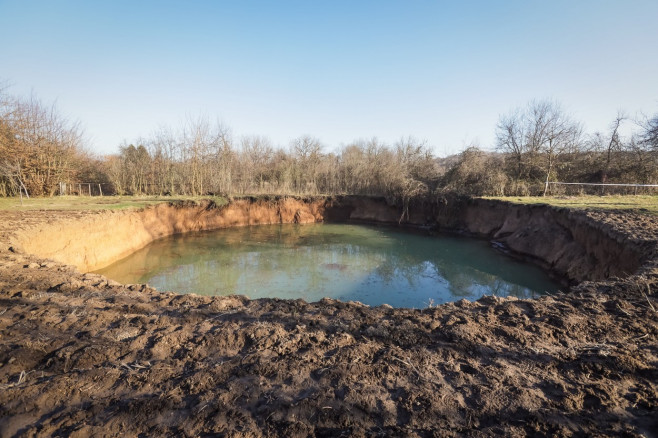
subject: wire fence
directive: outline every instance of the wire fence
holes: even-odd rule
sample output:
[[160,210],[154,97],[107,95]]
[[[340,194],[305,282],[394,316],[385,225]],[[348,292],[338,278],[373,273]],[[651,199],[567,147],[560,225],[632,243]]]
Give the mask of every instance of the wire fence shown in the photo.
[[69,183],[59,182],[59,196],[95,196],[114,195],[115,193],[114,186],[109,183],[91,183],[87,182],[75,183]]
[[[546,182],[546,194],[551,195],[629,195],[658,194],[658,184],[615,183],[584,183],[562,182],[549,182]],[[58,194],[62,196],[102,196],[115,195],[116,191],[114,185],[110,183],[87,182],[73,183],[68,183],[60,182]]]

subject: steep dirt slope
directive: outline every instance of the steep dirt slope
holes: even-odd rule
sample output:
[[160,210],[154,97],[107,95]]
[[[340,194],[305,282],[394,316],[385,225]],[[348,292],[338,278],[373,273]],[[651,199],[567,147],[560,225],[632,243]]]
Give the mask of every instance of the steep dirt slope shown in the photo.
[[219,208],[211,201],[164,203],[156,206],[137,210],[81,212],[72,220],[62,219],[23,225],[12,239],[13,245],[25,252],[73,265],[84,272],[96,270],[130,254],[156,239],[173,234],[238,226],[284,223],[305,223],[322,221],[325,204],[324,198],[316,200],[305,200],[290,197],[267,199],[239,199]]
[[521,205],[498,201],[455,197],[439,199],[432,202],[414,202],[407,212],[397,206],[388,204],[384,198],[366,199],[359,197],[345,197],[330,200],[324,212],[328,219],[338,221],[357,221],[396,224],[464,234],[493,240],[501,248],[513,255],[538,264],[559,278],[563,278],[573,284],[586,280],[599,280],[633,274],[652,256],[655,246],[655,230],[658,225],[658,218],[630,212],[592,212],[538,205]]

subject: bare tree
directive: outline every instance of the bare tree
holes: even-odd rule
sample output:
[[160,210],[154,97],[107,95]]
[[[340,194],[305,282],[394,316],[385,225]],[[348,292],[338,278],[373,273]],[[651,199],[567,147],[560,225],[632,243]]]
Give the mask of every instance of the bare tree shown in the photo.
[[[611,131],[606,153],[606,162],[605,167],[606,173],[611,166],[612,156],[613,152],[617,151],[621,151],[623,147],[621,142],[619,133],[619,129],[623,121],[626,120],[626,117],[622,111],[618,111],[617,115],[615,119],[611,124]],[[605,182],[604,180],[601,182]]]
[[23,172],[20,163],[13,164],[5,160],[5,161],[0,162],[0,177],[5,178],[10,190],[17,190],[22,198],[23,191],[28,199],[29,197],[29,193],[25,185]]
[[641,121],[640,125],[643,131],[641,132],[640,137],[641,142],[650,148],[658,151],[658,113],[651,118],[646,117],[645,120]]
[[161,131],[160,142],[173,160],[172,169],[178,169],[179,181],[179,191],[185,194],[199,195],[220,189],[221,182],[216,169],[222,165],[221,161],[230,149],[230,138],[228,129],[219,122],[212,123],[208,117],[203,115],[196,117],[187,117],[177,132]]
[[152,158],[143,144],[137,146],[131,145],[124,145],[120,147],[121,155],[123,162],[123,167],[125,174],[125,179],[128,189],[131,194],[144,194],[148,193],[149,181]]
[[258,192],[262,192],[266,191],[271,175],[267,174],[272,170],[272,162],[274,151],[270,141],[266,137],[252,136],[242,138],[241,144],[242,148],[241,152],[243,156],[241,161],[243,166],[243,191],[250,190],[246,187],[256,187]]
[[411,179],[419,181],[425,186],[425,190],[433,190],[438,181],[439,171],[436,161],[426,141],[420,141],[412,137],[408,137],[400,140],[395,145],[398,161],[405,173],[405,179]]
[[590,163],[586,163],[591,172],[596,172],[596,181],[606,183],[613,173],[620,171],[620,161],[624,153],[626,147],[620,135],[620,129],[623,123],[627,118],[623,111],[618,111],[615,119],[610,125],[608,133],[597,132],[590,136],[588,143],[591,150],[596,154],[596,158]]
[[0,161],[5,169],[20,169],[21,180],[30,193],[37,195],[53,195],[62,181],[67,182],[74,178],[77,171],[76,162],[82,155],[83,135],[78,123],[72,122],[61,116],[54,105],[46,106],[33,95],[26,98],[17,98],[9,96],[2,92],[0,96]]
[[[516,179],[538,179],[541,171],[544,175],[544,194],[546,194],[550,177],[555,171],[557,159],[564,153],[572,151],[578,147],[582,133],[582,127],[563,111],[560,105],[556,102],[548,100],[533,100],[523,109],[517,109],[507,115],[501,116],[497,128],[496,136],[497,140],[497,149],[512,157],[515,164]],[[543,156],[544,165],[540,164]]]
[[317,193],[317,172],[319,163],[321,156],[322,145],[318,139],[308,135],[304,135],[295,139],[291,143],[292,151],[297,163],[294,176],[296,184],[297,190],[303,193]]
[[470,195],[485,195],[500,196],[504,195],[508,179],[501,164],[502,159],[501,155],[485,152],[476,144],[472,144],[459,154],[456,162],[443,177],[443,183],[444,189],[454,192]]
[[519,108],[509,113],[500,117],[496,130],[496,146],[498,150],[512,157],[515,163],[515,175],[517,179],[522,179],[524,172],[524,168],[523,161],[524,155],[528,152],[526,140],[527,138],[526,129],[524,121],[524,114]]
[[536,141],[538,150],[544,154],[546,163],[545,168],[546,175],[543,195],[546,196],[549,185],[549,180],[554,172],[557,161],[562,154],[573,151],[579,147],[582,135],[582,126],[564,113],[558,104],[549,102],[541,106],[541,111],[537,119],[541,120],[541,133],[537,135]]

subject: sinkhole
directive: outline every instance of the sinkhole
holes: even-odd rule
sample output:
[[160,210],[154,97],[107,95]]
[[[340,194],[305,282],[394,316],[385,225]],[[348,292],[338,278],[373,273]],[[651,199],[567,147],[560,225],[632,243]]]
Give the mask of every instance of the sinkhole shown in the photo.
[[357,301],[373,306],[388,304],[394,307],[420,308],[462,299],[475,300],[485,295],[510,296],[529,298],[557,291],[559,285],[538,267],[520,262],[496,250],[486,241],[446,235],[431,236],[423,233],[387,227],[344,224],[284,224],[228,228],[219,230],[187,233],[163,238],[96,272],[123,283],[147,283],[158,290],[207,295],[244,295],[252,299],[266,298],[301,299],[312,302],[328,297],[345,301]]

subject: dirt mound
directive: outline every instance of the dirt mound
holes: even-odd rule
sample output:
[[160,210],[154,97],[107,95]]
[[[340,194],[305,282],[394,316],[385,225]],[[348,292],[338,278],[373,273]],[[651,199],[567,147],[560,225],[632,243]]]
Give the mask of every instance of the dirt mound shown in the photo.
[[[652,436],[658,428],[658,270],[653,259],[647,260],[638,274],[629,278],[583,283],[566,293],[528,301],[487,297],[473,303],[465,301],[421,310],[397,309],[326,300],[316,303],[270,299],[251,301],[241,297],[205,297],[158,292],[142,285],[120,285],[94,274],[80,274],[74,268],[9,249],[15,230],[50,220],[44,212],[0,214],[0,436],[115,436],[120,435],[243,436],[562,436],[583,435]],[[612,213],[591,213],[591,218],[615,236],[650,252],[658,239],[658,226],[641,215]],[[61,212],[56,219],[67,219],[71,213]],[[74,213],[83,218],[96,213]]]

